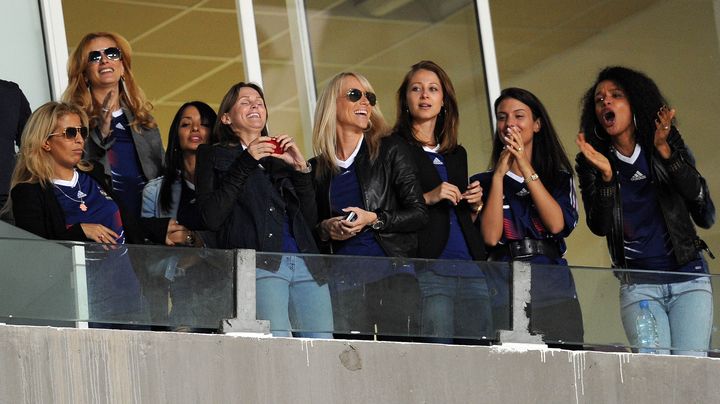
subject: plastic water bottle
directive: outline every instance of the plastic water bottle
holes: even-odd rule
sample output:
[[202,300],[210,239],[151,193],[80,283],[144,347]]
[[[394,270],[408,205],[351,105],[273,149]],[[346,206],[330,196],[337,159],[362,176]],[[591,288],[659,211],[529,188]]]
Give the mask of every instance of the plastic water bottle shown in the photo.
[[647,300],[643,300],[639,302],[640,308],[640,312],[636,319],[636,328],[638,352],[643,353],[656,353],[656,350],[659,346],[659,339],[656,320],[649,308],[649,304]]

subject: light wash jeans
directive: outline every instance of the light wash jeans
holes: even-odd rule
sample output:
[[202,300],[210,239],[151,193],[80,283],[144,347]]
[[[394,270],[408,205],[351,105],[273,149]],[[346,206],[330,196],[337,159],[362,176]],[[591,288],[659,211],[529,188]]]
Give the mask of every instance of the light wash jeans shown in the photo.
[[312,277],[303,259],[299,257],[286,255],[282,258],[280,266],[277,272],[256,268],[256,291],[257,319],[270,320],[270,326],[273,336],[286,337],[292,336],[292,330],[299,330],[294,334],[299,337],[332,339],[333,323],[332,310],[329,289],[327,284],[320,286]]
[[620,299],[621,313],[623,325],[631,345],[637,345],[636,327],[635,323],[640,310],[639,301],[648,300],[650,310],[656,319],[660,347],[665,349],[658,349],[656,353],[665,354],[671,353],[667,348],[671,348],[674,355],[707,356],[712,328],[713,316],[713,308],[712,289],[709,277],[700,276],[689,281],[664,284],[622,284],[620,290]]
[[[489,289],[485,278],[474,278],[439,275],[429,270],[418,272],[417,276],[422,297],[421,334],[428,337],[461,338],[479,338],[485,336],[493,336],[492,316]],[[443,340],[437,342],[452,342]]]

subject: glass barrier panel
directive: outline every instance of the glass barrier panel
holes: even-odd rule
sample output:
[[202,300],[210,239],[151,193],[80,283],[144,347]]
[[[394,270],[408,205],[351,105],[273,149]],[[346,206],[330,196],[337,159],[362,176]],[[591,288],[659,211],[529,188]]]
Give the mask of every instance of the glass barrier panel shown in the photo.
[[606,351],[698,355],[703,355],[707,352],[718,352],[717,342],[711,346],[710,341],[718,338],[713,315],[715,305],[711,285],[717,282],[717,276],[694,273],[683,273],[641,270],[613,270],[605,268],[569,267],[532,265],[532,276],[530,320],[531,333],[543,335],[543,340],[550,345],[565,348],[580,348]]
[[509,267],[507,263],[498,263],[348,256],[316,255],[300,255],[296,256],[257,252],[257,319],[269,320],[272,333],[277,336],[317,336],[343,338],[442,342],[465,341],[469,343],[494,340],[498,329],[510,327]]
[[3,251],[4,262],[0,271],[0,283],[3,297],[0,301],[0,316],[6,322],[18,324],[39,324],[73,326],[72,322],[89,322],[91,327],[145,329],[195,329],[218,330],[221,320],[234,317],[234,298],[233,291],[234,251],[222,250],[132,245],[110,246],[92,243],[59,242],[53,241],[0,239],[0,247]]

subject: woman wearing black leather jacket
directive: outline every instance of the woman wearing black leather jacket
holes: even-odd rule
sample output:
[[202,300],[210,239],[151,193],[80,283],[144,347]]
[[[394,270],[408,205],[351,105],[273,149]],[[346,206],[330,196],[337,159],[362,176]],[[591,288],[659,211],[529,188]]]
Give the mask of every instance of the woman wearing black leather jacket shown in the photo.
[[[341,255],[388,257],[412,257],[417,255],[417,232],[427,221],[427,210],[423,202],[422,192],[404,143],[399,139],[387,136],[387,127],[376,102],[376,97],[367,79],[357,73],[339,73],[330,83],[319,98],[313,133],[313,145],[317,156],[311,160],[315,174],[319,221],[316,232],[325,252]],[[349,259],[345,261],[333,260],[331,284],[336,330],[399,335],[411,335],[417,332],[417,312],[419,300],[419,290],[412,265],[402,261],[359,259]]]
[[214,134],[220,143],[213,145],[201,145],[198,149],[196,175],[198,203],[203,221],[207,228],[217,232],[217,242],[220,248],[245,248],[268,252],[283,253],[282,257],[259,256],[256,269],[257,318],[269,320],[273,336],[290,336],[292,330],[304,337],[331,338],[333,326],[328,288],[319,269],[307,263],[294,253],[318,253],[311,228],[316,222],[317,212],[310,168],[293,139],[285,134],[269,138],[266,125],[267,113],[262,89],[255,84],[240,82],[231,87],[221,103]]
[[582,131],[576,140],[581,152],[576,159],[581,191],[589,227],[595,234],[606,237],[613,264],[617,268],[664,271],[671,273],[621,272],[617,274],[622,283],[620,293],[622,319],[630,344],[640,345],[635,325],[642,301],[646,301],[656,319],[660,348],[673,348],[673,354],[704,355],[709,346],[712,323],[712,291],[709,278],[702,276],[680,275],[684,273],[708,274],[707,264],[700,252],[708,247],[697,235],[693,223],[707,229],[714,223],[715,211],[706,182],[697,170],[693,156],[684,143],[674,123],[675,110],[670,108],[654,82],[644,74],[622,67],[609,67],[602,71],[583,98]]

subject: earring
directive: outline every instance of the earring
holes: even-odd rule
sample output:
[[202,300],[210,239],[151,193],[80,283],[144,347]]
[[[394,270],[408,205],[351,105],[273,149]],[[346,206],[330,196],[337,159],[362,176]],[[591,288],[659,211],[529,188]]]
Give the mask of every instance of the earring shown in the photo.
[[593,131],[596,138],[602,141],[604,140],[600,135],[599,136],[597,132],[597,128],[594,124],[593,126]]
[[638,128],[636,120],[636,117],[634,113],[633,115],[633,121],[635,129],[637,129]]

